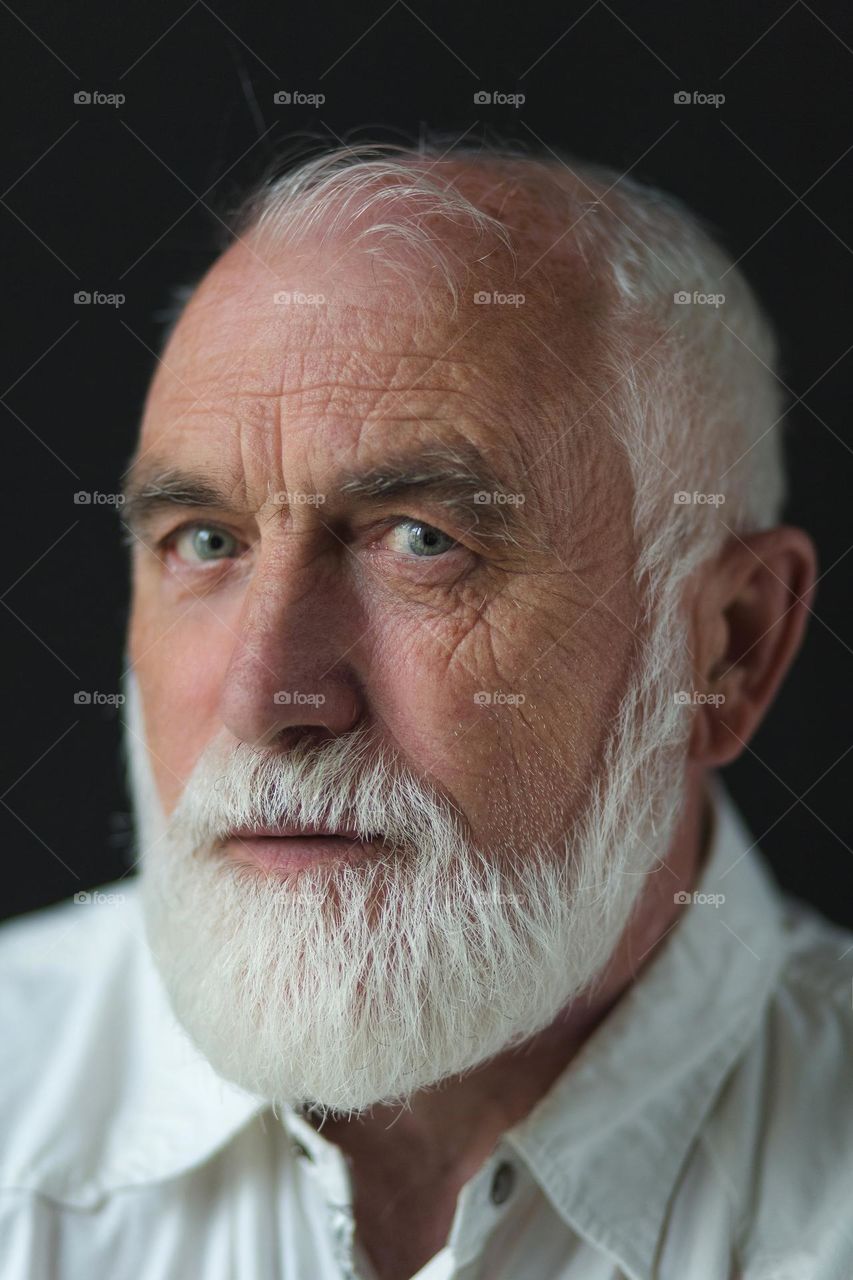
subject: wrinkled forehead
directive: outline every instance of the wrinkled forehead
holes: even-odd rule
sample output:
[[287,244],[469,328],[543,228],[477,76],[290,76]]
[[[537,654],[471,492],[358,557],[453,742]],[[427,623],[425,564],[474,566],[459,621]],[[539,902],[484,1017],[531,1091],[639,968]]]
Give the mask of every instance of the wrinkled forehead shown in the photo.
[[[534,455],[550,456],[550,466],[567,458],[594,425],[596,337],[603,304],[589,275],[557,254],[549,286],[543,287],[543,269],[528,272],[528,284],[499,257],[460,273],[456,309],[452,309],[446,286],[422,269],[405,275],[343,245],[329,244],[321,249],[273,252],[250,236],[236,243],[216,262],[187,305],[157,369],[146,405],[139,451],[173,452],[203,439],[239,454],[238,435],[263,433],[274,418],[280,443],[338,451],[360,445],[363,424],[406,424],[408,437],[446,431],[504,456],[510,466],[529,472]],[[600,464],[608,466],[606,433],[598,432]],[[378,429],[370,434],[377,444],[389,434]]]

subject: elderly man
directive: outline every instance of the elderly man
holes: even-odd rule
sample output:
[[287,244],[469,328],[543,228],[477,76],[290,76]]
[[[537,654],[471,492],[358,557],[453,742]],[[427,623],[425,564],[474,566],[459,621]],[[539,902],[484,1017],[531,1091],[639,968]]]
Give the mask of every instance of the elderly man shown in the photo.
[[1,1247],[3,1280],[333,1280],[848,1280],[853,1273],[850,936],[780,891],[714,773],[742,752],[772,702],[800,645],[815,581],[814,549],[805,532],[778,523],[784,488],[773,336],[742,276],[676,201],[601,169],[512,153],[369,147],[323,154],[262,185],[242,206],[233,238],[181,312],[150,389],[122,512],[133,565],[127,740],[142,876],[5,928]]

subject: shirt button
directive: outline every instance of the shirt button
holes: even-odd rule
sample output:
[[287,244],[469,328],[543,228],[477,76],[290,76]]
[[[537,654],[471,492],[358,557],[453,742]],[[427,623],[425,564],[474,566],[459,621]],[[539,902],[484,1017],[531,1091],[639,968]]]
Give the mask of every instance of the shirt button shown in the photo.
[[493,1204],[498,1205],[505,1203],[512,1193],[515,1183],[515,1170],[509,1162],[504,1161],[498,1165],[493,1176],[490,1195]]

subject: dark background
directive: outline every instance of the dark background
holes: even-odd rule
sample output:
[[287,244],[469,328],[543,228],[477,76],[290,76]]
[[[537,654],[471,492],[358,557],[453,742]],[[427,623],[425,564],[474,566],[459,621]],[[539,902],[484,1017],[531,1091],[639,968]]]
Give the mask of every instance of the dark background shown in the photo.
[[[2,9],[6,99],[2,147],[3,310],[8,332],[2,347],[5,543],[0,589],[5,716],[2,784],[3,915],[21,912],[117,877],[129,864],[129,823],[120,756],[119,711],[73,703],[76,690],[119,691],[127,597],[126,564],[112,507],[74,504],[78,490],[114,493],[130,453],[170,286],[201,274],[221,241],[221,215],[289,137],[303,131],[335,141],[368,135],[415,140],[423,129],[556,145],[671,189],[715,226],[779,324],[784,353],[783,379],[791,391],[792,521],[810,529],[820,549],[822,578],[806,645],[774,709],[744,757],[726,773],[728,784],[783,882],[840,921],[853,923],[853,834],[850,818],[852,628],[847,606],[850,579],[851,389],[853,15],[848,4],[696,1],[526,4],[503,10],[490,3],[236,4],[228,2],[59,5],[21,0]],[[322,107],[275,106],[272,94],[281,89],[326,94]],[[475,91],[524,92],[522,108],[474,105]],[[678,90],[726,94],[723,106],[674,104]],[[122,306],[74,304],[79,290],[125,294]],[[122,106],[74,103],[78,91],[126,95]]]

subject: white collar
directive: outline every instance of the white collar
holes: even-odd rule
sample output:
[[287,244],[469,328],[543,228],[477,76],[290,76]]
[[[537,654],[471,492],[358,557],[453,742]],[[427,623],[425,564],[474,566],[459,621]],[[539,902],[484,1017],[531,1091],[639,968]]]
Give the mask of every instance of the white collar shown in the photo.
[[577,1233],[618,1258],[630,1275],[652,1280],[670,1201],[681,1167],[729,1072],[755,1033],[763,1011],[777,983],[784,956],[780,892],[722,784],[714,778],[710,787],[712,820],[708,854],[695,895],[725,895],[719,906],[700,897],[686,908],[659,951],[535,1109],[504,1137],[522,1157],[558,1212]]

